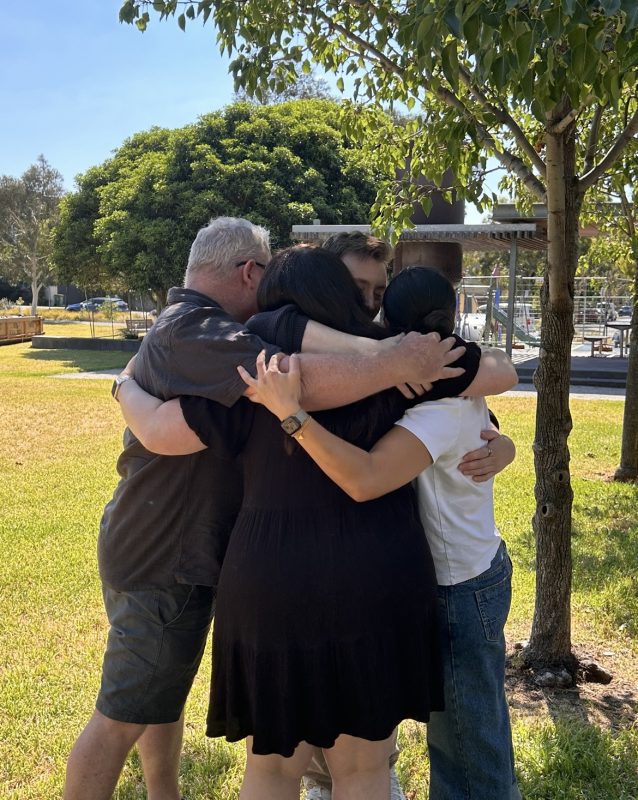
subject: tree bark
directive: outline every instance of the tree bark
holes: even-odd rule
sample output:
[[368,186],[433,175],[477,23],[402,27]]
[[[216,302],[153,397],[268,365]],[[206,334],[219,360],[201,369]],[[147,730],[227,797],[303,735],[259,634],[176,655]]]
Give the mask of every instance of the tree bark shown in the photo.
[[[568,439],[572,426],[569,404],[574,282],[577,261],[578,221],[581,201],[575,177],[575,144],[572,126],[559,135],[546,134],[548,201],[548,257],[541,297],[542,328],[539,364],[533,380],[538,391],[534,446],[536,511],[533,520],[537,551],[536,601],[530,641],[524,659],[533,666],[564,666],[573,673],[574,661],[571,650],[571,611],[570,604],[572,573],[571,538],[571,516],[573,493],[570,481]],[[555,110],[559,120],[565,113],[564,107]]]
[[42,285],[38,280],[34,278],[31,283],[32,296],[31,313],[32,317],[37,315],[37,305],[38,301],[39,291]]
[[[623,423],[620,465],[614,474],[614,479],[620,481],[638,481],[638,257],[635,266],[633,294],[633,310],[631,328],[631,346],[628,353],[628,368]],[[638,255],[635,251],[634,256]]]

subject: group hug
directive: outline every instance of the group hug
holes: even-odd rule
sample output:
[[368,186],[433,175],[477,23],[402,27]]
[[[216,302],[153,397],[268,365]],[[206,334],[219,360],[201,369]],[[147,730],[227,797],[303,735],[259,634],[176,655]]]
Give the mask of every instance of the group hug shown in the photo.
[[272,254],[268,231],[242,218],[218,217],[199,231],[192,245],[182,287],[170,289],[168,303],[142,341],[138,354],[115,380],[112,390],[127,425],[117,467],[120,480],[100,522],[98,564],[109,628],[95,710],[69,755],[64,800],[107,800],[112,797],[129,751],[138,746],[149,800],[177,800],[185,705],[211,630],[213,659],[206,735],[246,742],[246,765],[239,800],[299,800],[301,789],[308,800],[401,800],[404,796],[396,771],[398,726],[406,719],[427,724],[430,800],[519,800],[505,687],[505,624],[510,608],[512,565],[494,518],[493,478],[514,459],[515,449],[484,398],[513,388],[518,376],[506,354],[455,337],[456,289],[442,273],[424,263],[403,269],[386,285],[392,251],[384,241],[359,232],[335,233],[320,246],[296,245]]

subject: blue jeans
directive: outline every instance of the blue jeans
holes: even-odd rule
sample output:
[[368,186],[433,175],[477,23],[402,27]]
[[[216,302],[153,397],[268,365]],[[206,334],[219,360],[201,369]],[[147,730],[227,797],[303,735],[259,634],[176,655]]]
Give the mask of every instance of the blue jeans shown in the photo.
[[505,667],[505,647],[504,626],[510,609],[512,565],[505,546],[502,542],[489,568],[475,578],[453,586],[438,586],[438,596],[445,685],[445,711],[432,713],[427,728],[427,736],[431,767],[429,800],[520,800],[521,795],[516,784],[508,707],[504,689]]

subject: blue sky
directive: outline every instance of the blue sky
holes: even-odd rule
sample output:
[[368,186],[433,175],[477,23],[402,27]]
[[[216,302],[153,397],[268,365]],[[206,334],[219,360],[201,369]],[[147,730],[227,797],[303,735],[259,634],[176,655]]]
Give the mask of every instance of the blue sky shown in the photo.
[[[154,16],[146,32],[118,22],[119,0],[0,0],[0,107],[3,112],[0,128],[0,174],[21,175],[41,152],[63,175],[66,189],[73,189],[75,176],[106,159],[128,136],[152,126],[177,127],[194,121],[200,115],[220,108],[232,100],[233,83],[228,71],[229,59],[219,55],[213,26],[191,23],[184,34],[173,20],[162,23]],[[481,221],[477,212],[467,206],[466,222]]]
[[102,161],[130,135],[153,126],[177,127],[193,121],[200,115],[219,108],[231,101],[233,90],[232,78],[228,75],[228,59],[220,57],[212,24],[205,28],[195,22],[184,34],[173,21],[160,24],[156,17],[145,33],[118,22],[119,0],[28,0],[21,2],[0,1],[0,106],[3,119],[0,129],[0,174],[20,175],[42,153],[64,176],[66,189],[72,189],[75,175]]

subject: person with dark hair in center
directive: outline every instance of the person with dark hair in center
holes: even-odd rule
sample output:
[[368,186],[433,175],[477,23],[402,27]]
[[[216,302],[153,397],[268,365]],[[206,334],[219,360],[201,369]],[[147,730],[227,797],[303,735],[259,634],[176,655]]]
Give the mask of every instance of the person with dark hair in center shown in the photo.
[[[148,404],[136,433],[153,450],[143,425],[179,442],[179,452],[214,445],[221,439],[233,451],[242,453],[245,494],[220,577],[213,651],[214,665],[207,733],[234,741],[248,736],[247,768],[240,796],[243,800],[295,800],[314,746],[323,748],[334,782],[335,798],[385,800],[389,797],[388,758],[394,743],[393,730],[406,717],[426,722],[433,711],[443,709],[436,609],[436,577],[410,484],[365,503],[355,502],[329,480],[303,451],[303,437],[311,419],[303,412],[288,415],[281,426],[267,410],[244,401],[227,410],[203,398],[187,397],[163,403],[147,396]],[[357,336],[381,339],[390,333],[371,322],[355,283],[342,262],[325,250],[297,246],[275,256],[259,286],[259,307],[268,311],[250,319],[249,329],[289,350],[290,331],[277,327],[273,310],[291,304],[320,323]],[[358,447],[370,448],[406,411],[407,400],[392,390],[343,408],[316,414],[326,426]],[[446,388],[457,395],[472,378],[465,376]]]
[[[468,443],[480,441],[480,431],[488,425],[488,410],[484,398],[455,397],[415,405],[368,451],[342,439],[320,424],[319,416],[307,417],[298,442],[322,470],[354,500],[365,504],[417,478],[419,509],[437,574],[441,646],[445,677],[445,710],[434,709],[428,724],[428,745],[431,765],[430,798],[456,800],[473,796],[485,800],[521,800],[515,776],[510,724],[505,689],[505,625],[511,601],[511,562],[494,520],[492,481],[471,481],[457,469]],[[457,298],[450,283],[433,269],[414,267],[403,271],[389,284],[383,302],[384,319],[393,332],[438,332],[443,338],[453,331]],[[260,355],[256,380],[242,368],[241,375],[254,392],[253,400],[262,403],[281,419],[300,415],[299,381],[294,356],[289,374],[280,373],[276,357],[266,366],[264,353]]]

